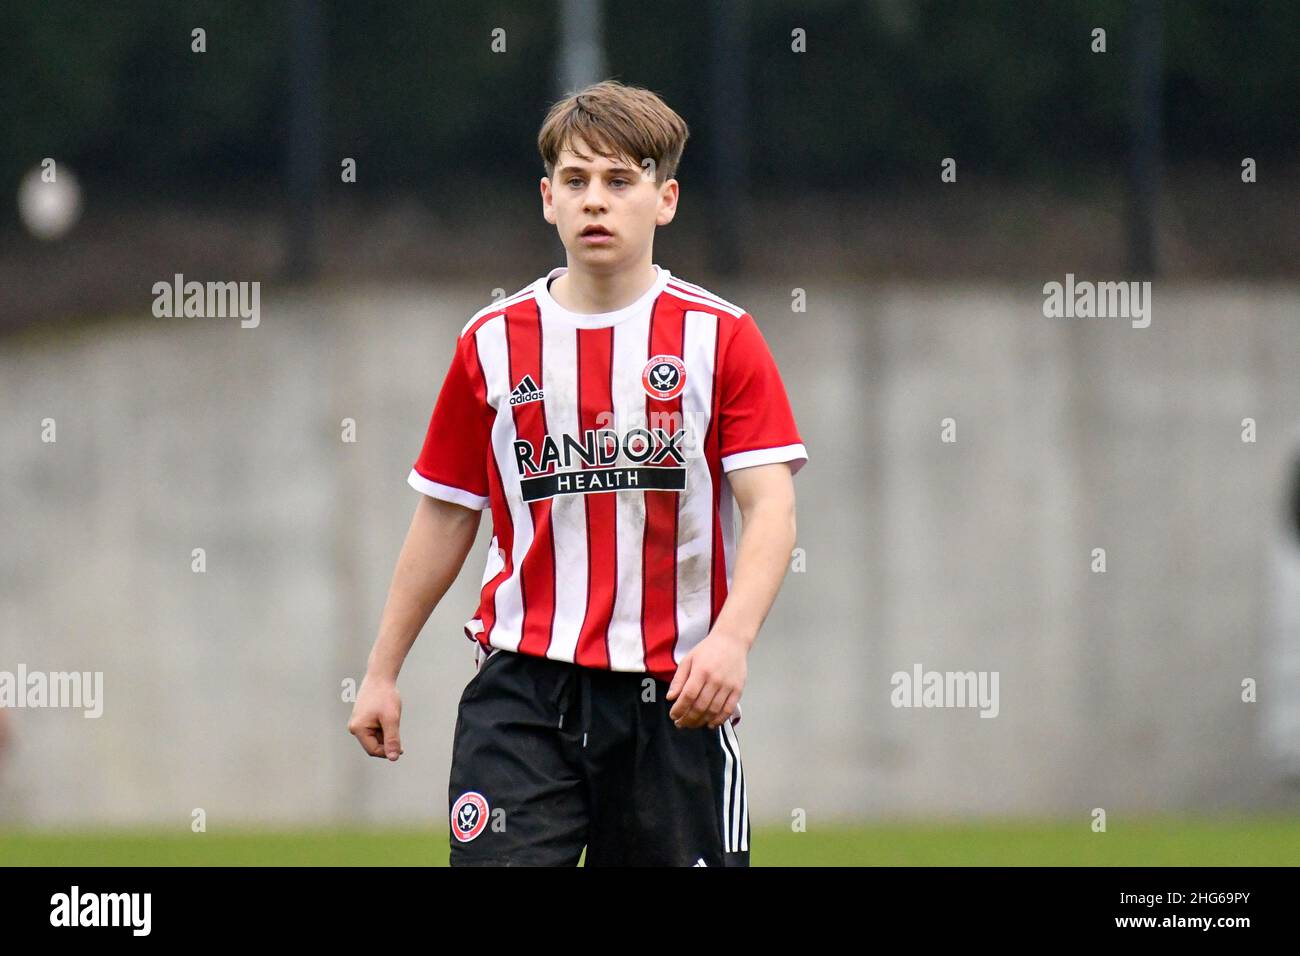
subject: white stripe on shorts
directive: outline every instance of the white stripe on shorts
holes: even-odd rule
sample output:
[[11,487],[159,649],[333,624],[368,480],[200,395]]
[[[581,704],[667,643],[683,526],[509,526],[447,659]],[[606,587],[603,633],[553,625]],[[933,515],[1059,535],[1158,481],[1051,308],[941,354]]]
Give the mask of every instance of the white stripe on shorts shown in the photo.
[[748,851],[748,820],[747,789],[741,759],[739,743],[732,725],[728,720],[719,729],[719,741],[724,753],[723,806],[723,832],[724,852]]

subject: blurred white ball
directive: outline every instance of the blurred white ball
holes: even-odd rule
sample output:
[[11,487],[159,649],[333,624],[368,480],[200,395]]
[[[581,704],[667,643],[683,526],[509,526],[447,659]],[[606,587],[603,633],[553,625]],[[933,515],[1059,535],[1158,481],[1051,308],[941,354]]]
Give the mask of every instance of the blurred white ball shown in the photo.
[[81,190],[75,178],[64,166],[60,165],[55,168],[55,180],[51,182],[42,181],[43,169],[39,166],[30,171],[22,180],[18,194],[18,205],[21,219],[32,234],[43,240],[59,239],[75,224],[81,212]]

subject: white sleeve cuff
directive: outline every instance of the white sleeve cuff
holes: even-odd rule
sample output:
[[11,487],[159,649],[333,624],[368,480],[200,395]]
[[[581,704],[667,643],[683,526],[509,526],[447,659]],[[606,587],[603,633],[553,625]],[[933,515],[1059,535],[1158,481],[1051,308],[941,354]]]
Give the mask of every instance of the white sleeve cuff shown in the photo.
[[484,510],[489,504],[489,498],[469,492],[459,488],[429,480],[412,468],[408,478],[408,484],[416,490],[426,495],[477,510]]
[[792,475],[798,472],[807,461],[808,456],[804,444],[796,443],[788,445],[745,451],[726,456],[721,459],[721,465],[724,473],[743,468],[772,463],[785,462],[789,464]]

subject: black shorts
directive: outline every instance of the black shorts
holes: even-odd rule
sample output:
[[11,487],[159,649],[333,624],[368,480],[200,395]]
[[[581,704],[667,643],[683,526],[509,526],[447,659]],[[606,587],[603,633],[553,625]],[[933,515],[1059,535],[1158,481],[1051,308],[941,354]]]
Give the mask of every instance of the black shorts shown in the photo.
[[750,833],[746,789],[737,735],[730,721],[719,728],[676,728],[668,714],[674,702],[664,699],[670,685],[643,673],[607,671],[498,649],[483,660],[462,694],[455,730],[449,788],[450,865],[576,866],[585,845],[587,866],[748,866]]

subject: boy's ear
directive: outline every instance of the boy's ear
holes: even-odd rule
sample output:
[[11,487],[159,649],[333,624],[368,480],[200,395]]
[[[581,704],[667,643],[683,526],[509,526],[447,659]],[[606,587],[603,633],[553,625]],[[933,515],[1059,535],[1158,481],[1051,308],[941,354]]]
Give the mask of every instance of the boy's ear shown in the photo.
[[544,219],[551,224],[555,224],[554,212],[552,203],[548,201],[550,183],[548,177],[542,177],[539,184],[539,189],[542,199]]
[[679,195],[677,179],[668,179],[661,188],[660,203],[656,218],[656,226],[665,226],[671,223],[675,217],[678,206]]

